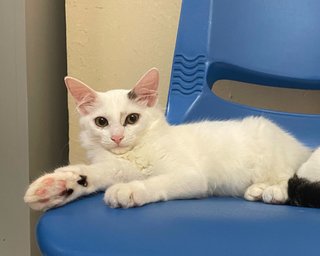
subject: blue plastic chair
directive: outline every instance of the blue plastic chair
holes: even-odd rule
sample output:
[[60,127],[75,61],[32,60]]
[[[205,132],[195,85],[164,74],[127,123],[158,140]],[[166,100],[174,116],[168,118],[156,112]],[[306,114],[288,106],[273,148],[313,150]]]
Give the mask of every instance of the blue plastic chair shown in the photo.
[[[266,1],[250,0],[183,0],[181,15],[173,66],[167,110],[168,121],[175,124],[206,118],[215,119],[239,118],[249,115],[263,115],[274,120],[312,148],[320,144],[320,115],[291,114],[254,108],[225,101],[212,93],[211,88],[216,80],[225,79],[241,81],[269,86],[275,86],[314,90],[320,88],[320,0],[270,0]],[[128,209],[111,209],[103,203],[101,193],[78,200],[60,208],[51,210],[43,215],[38,225],[37,234],[39,246],[44,255],[56,256],[109,255],[319,255],[320,210],[316,209],[248,202],[242,199],[221,197],[196,200],[180,200],[151,204],[140,208]]]

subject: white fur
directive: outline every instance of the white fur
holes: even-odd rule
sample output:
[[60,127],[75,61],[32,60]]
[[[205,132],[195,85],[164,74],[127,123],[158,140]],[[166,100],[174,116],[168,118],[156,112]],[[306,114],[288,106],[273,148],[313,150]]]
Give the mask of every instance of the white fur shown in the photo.
[[320,181],[319,179],[320,175],[320,148],[318,148],[318,149],[314,151],[308,161],[305,162],[299,169],[297,173],[298,176],[304,178],[305,178],[312,182],[316,182]]
[[[106,190],[105,201],[112,207],[130,207],[143,205],[152,202],[188,198],[198,198],[216,195],[240,196],[252,201],[261,200],[267,203],[284,203],[287,199],[287,181],[311,155],[310,149],[304,146],[274,123],[262,117],[249,117],[241,120],[221,121],[207,121],[176,126],[170,126],[157,106],[147,106],[128,98],[128,90],[114,90],[103,93],[98,93],[95,105],[89,113],[80,117],[82,144],[87,150],[91,165],[78,165],[61,168],[56,172],[57,179],[61,179],[61,173],[65,173],[66,177],[70,173],[87,176],[88,185],[87,189],[77,184],[71,186],[74,190],[74,194],[56,203],[39,203],[41,196],[35,197],[35,192],[45,186],[39,180],[32,184],[26,194],[25,201],[32,207],[36,209],[46,209],[66,203],[79,196],[99,190]],[[314,153],[309,161],[301,167],[298,174],[315,180],[320,177],[319,168],[307,176],[305,169],[316,162],[320,166],[320,149]],[[131,113],[140,113],[140,118],[136,124],[123,126],[124,118]],[[98,115],[108,118],[109,125],[103,128],[96,126],[94,120]],[[124,138],[121,142],[120,147],[109,138],[116,133],[124,134]],[[49,194],[44,196],[49,199],[54,196]]]

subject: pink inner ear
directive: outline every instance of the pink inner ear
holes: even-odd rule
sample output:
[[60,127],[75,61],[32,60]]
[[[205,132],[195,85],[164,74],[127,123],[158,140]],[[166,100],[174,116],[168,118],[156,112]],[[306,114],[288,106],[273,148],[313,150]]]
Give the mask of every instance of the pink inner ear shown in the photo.
[[156,68],[152,68],[144,74],[140,80],[137,83],[133,89],[133,91],[136,96],[136,101],[145,104],[150,107],[154,106],[156,104],[158,95],[159,77],[159,73],[157,69]]
[[71,77],[66,77],[65,79],[65,83],[70,93],[76,101],[77,107],[80,113],[85,115],[89,113],[95,102],[97,97],[97,93],[84,83],[79,80],[76,79]]

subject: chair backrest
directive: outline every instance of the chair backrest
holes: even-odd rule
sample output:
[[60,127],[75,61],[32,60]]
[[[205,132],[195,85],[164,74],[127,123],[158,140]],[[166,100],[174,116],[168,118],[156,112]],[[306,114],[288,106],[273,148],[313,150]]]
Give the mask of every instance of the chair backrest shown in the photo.
[[226,79],[268,86],[314,90],[320,90],[320,0],[270,0],[266,1],[248,0],[243,1],[233,0],[183,0],[174,58],[171,79],[167,108],[167,118],[170,123],[175,124],[204,119],[222,119],[239,118],[250,115],[261,115],[270,118],[286,129],[307,145],[313,147],[320,145],[320,115],[287,113],[255,108],[229,102],[218,97],[211,90],[213,85],[217,80]]

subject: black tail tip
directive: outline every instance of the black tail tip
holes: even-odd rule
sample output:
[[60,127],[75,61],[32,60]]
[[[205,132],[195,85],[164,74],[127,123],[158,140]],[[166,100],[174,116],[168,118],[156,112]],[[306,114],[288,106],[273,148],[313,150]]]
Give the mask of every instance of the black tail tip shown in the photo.
[[304,178],[299,177],[295,174],[293,177],[289,179],[288,184],[288,204],[298,206],[311,207],[316,208],[320,208],[320,181],[318,182],[312,182]]

